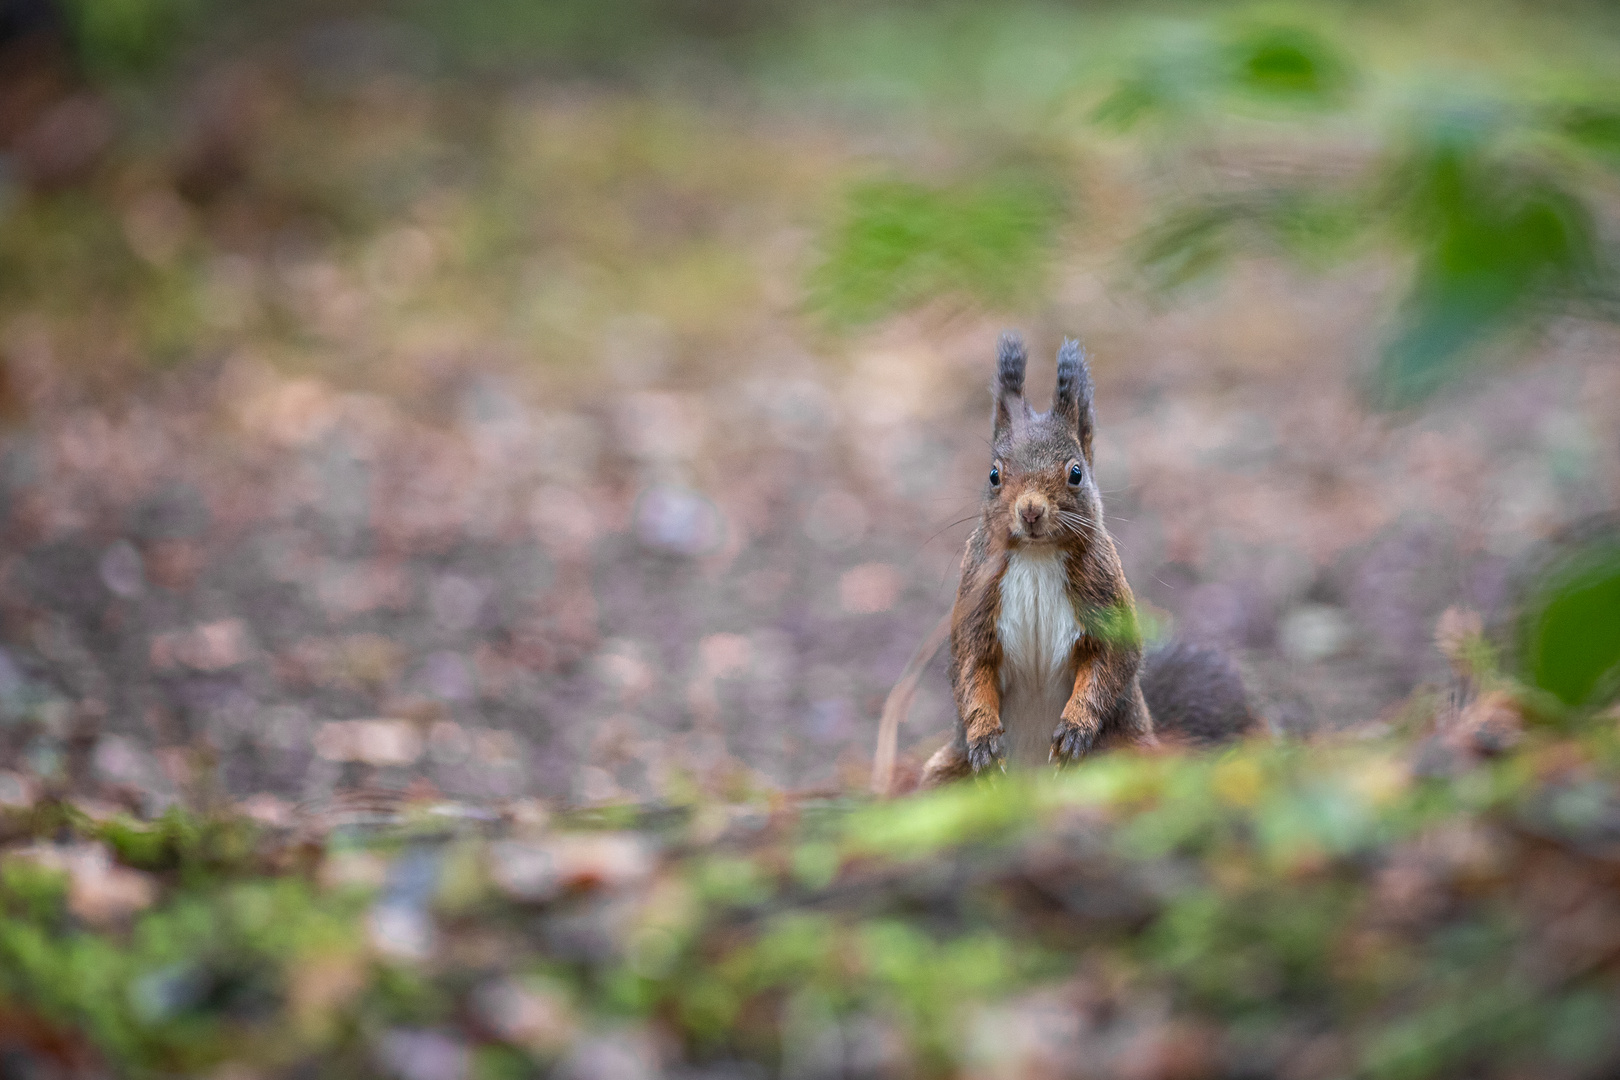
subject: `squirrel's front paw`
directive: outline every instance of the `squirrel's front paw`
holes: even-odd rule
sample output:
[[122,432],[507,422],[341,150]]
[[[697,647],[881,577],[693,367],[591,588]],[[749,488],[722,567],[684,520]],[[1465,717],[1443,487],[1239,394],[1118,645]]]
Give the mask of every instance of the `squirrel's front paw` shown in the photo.
[[1003,730],[999,729],[979,739],[970,740],[967,745],[968,761],[972,771],[976,774],[980,773],[1003,760],[1004,754]]
[[1053,735],[1050,757],[1052,761],[1060,763],[1077,761],[1091,750],[1096,739],[1097,731],[1094,726],[1076,724],[1064,719],[1059,725]]

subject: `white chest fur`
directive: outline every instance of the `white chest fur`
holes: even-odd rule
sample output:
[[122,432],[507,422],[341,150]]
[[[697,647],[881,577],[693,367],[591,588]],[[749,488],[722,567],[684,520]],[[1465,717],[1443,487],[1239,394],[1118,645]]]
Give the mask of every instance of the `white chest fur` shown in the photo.
[[1044,764],[1048,759],[1052,736],[1072,689],[1075,670],[1074,646],[1083,634],[1068,594],[1064,554],[1055,548],[1024,548],[1012,553],[1000,583],[1000,609],[996,628],[1003,655],[1000,677],[1002,723],[1004,727],[1008,761],[1017,764]]

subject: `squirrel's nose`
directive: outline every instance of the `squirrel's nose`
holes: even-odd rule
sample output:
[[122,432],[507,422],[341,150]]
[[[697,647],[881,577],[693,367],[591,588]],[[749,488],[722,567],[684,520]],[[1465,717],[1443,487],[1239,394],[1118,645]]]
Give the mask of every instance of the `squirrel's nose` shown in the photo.
[[1033,525],[1045,514],[1045,508],[1039,503],[1028,503],[1019,508],[1020,515],[1027,525]]

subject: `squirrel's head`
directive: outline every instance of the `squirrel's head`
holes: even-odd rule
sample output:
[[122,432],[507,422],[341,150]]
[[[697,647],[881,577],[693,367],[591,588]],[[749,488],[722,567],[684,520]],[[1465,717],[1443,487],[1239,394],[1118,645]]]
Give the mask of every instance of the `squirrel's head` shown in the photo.
[[998,342],[998,370],[994,387],[992,461],[985,489],[983,515],[985,526],[1006,537],[1011,544],[1054,544],[1066,547],[1087,547],[1102,527],[1102,505],[1092,472],[1093,407],[1091,378],[1084,354],[1076,340],[1066,340],[1057,355],[1058,375],[1050,410],[1037,414],[1023,396],[1026,356],[1022,339],[1008,332]]

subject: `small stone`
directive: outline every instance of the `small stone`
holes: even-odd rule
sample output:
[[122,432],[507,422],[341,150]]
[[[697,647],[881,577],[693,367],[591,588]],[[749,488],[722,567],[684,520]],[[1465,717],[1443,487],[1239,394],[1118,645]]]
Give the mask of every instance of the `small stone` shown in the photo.
[[1278,631],[1280,649],[1287,657],[1295,662],[1310,663],[1331,659],[1345,651],[1352,639],[1352,626],[1343,609],[1333,605],[1321,604],[1302,604],[1289,611],[1282,621]]
[[15,852],[18,857],[26,858],[45,868],[66,872],[69,878],[68,908],[73,914],[91,925],[104,927],[124,922],[135,913],[150,906],[156,899],[157,887],[150,875],[115,864],[108,848],[100,842],[70,845],[38,845]]
[[600,530],[596,515],[586,501],[576,492],[560,486],[547,486],[538,491],[532,501],[529,516],[530,522],[541,540],[547,543],[561,555],[581,556],[589,551]]
[[139,552],[128,540],[118,540],[101,555],[98,570],[103,582],[114,594],[127,599],[138,597],[145,591],[144,563]]
[[425,910],[413,904],[385,900],[373,906],[369,911],[366,922],[369,941],[378,953],[391,959],[415,962],[421,962],[430,958],[435,950],[438,936],[431,917]]
[[603,682],[617,690],[623,703],[632,704],[650,691],[657,682],[657,672],[642,656],[643,650],[636,642],[610,639],[592,659],[593,674]]
[[515,828],[533,835],[542,832],[550,822],[551,812],[543,801],[533,798],[513,799],[505,805],[505,815]]
[[702,555],[720,547],[724,536],[725,521],[721,512],[712,500],[697,492],[668,485],[652,487],[643,494],[637,504],[634,517],[636,534],[641,543],[648,548],[686,556]]
[[173,631],[155,635],[150,643],[150,660],[153,667],[162,670],[183,666],[205,672],[222,671],[240,664],[247,659],[250,648],[246,625],[239,619],[227,619],[198,626],[188,631]]
[[496,886],[514,899],[529,903],[545,902],[565,892],[595,889],[619,889],[647,878],[656,866],[654,856],[640,836],[622,833],[595,833],[557,836],[542,842],[511,840],[497,841],[489,846],[489,876]]
[[702,659],[704,671],[710,676],[716,678],[726,678],[738,676],[746,672],[751,664],[751,643],[747,637],[730,633],[716,633],[704,637],[699,644],[699,653]]
[[515,840],[504,840],[491,843],[488,854],[490,880],[503,892],[513,899],[523,902],[536,903],[551,899],[561,891],[561,877],[555,856],[547,845]]
[[574,1047],[572,1053],[559,1064],[552,1075],[563,1080],[653,1080],[663,1074],[658,1062],[654,1041],[643,1032],[627,1031],[583,1040]]
[[148,874],[113,864],[104,847],[96,845],[93,852],[74,867],[68,907],[72,912],[91,924],[103,926],[122,922],[137,912],[149,907],[156,900],[157,886]]
[[371,719],[354,721],[356,731],[355,740],[360,760],[376,766],[403,766],[413,764],[422,754],[422,740],[415,726],[404,720]]
[[415,725],[408,721],[393,719],[365,719],[349,721],[331,721],[321,725],[314,738],[316,751],[324,759],[336,762],[361,762],[379,767],[411,765],[422,756],[423,740]]
[[18,809],[27,809],[33,806],[38,797],[38,786],[32,779],[17,773],[8,771],[0,771],[0,806]]
[[105,823],[128,812],[125,807],[104,800],[91,797],[80,796],[72,799],[71,804],[75,810],[97,824]]
[[107,735],[98,740],[93,756],[93,763],[98,776],[110,782],[150,788],[159,778],[159,768],[150,755],[129,738],[117,735]]
[[430,607],[437,623],[444,629],[452,633],[463,633],[476,625],[489,592],[487,586],[453,574],[447,575],[435,582],[430,591]]
[[428,752],[435,762],[454,764],[465,760],[471,753],[471,740],[464,728],[456,722],[447,720],[440,720],[432,724],[428,737]]
[[427,691],[433,697],[442,701],[463,701],[472,699],[476,690],[471,669],[465,658],[460,653],[450,650],[443,650],[429,655],[424,663],[421,677]]
[[383,1034],[378,1048],[380,1061],[388,1071],[402,1080],[463,1080],[471,1074],[472,1055],[464,1044],[438,1031],[394,1029]]
[[374,852],[359,850],[331,851],[322,862],[319,874],[320,885],[329,889],[354,888],[376,889],[382,887],[387,878],[388,864],[383,857]]
[[237,807],[243,815],[261,824],[274,828],[290,827],[293,822],[293,808],[290,803],[271,793],[259,793],[242,800]]
[[476,1015],[494,1033],[507,1042],[539,1054],[552,1054],[567,1045],[577,1032],[577,1019],[569,1000],[554,988],[506,978],[483,984],[474,991],[472,1002]]
[[483,764],[494,766],[504,766],[520,763],[522,755],[522,749],[516,737],[511,732],[495,729],[475,729],[473,733],[473,747],[474,757]]

